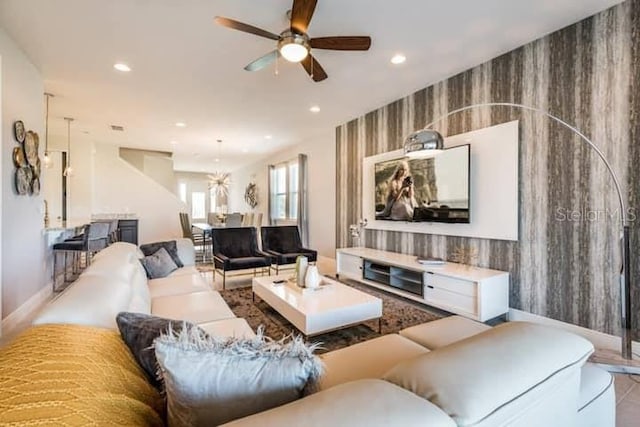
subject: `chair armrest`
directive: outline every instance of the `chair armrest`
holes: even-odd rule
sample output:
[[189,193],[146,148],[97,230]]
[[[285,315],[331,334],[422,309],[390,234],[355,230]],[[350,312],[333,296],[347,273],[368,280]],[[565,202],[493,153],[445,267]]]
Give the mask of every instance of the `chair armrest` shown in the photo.
[[300,252],[315,253],[317,253],[317,251],[312,249],[301,247],[300,250]]
[[267,250],[262,252],[266,252],[269,256],[280,256],[281,254],[281,253],[274,250]]
[[214,259],[216,258],[222,262],[224,263],[228,261],[230,258],[220,253],[214,253],[213,255]]
[[272,259],[272,255],[271,254],[260,251],[255,251],[254,250],[253,255],[257,257],[262,257],[269,258],[270,260]]

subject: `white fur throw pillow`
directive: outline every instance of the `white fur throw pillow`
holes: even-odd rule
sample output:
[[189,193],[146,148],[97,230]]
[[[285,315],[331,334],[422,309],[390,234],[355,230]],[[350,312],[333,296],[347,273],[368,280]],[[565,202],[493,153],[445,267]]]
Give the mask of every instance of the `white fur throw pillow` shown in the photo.
[[212,426],[221,424],[291,402],[314,390],[322,370],[321,361],[312,354],[318,345],[306,345],[301,337],[289,337],[276,341],[264,336],[261,328],[253,339],[211,337],[199,334],[195,328],[160,336],[155,342],[155,352],[166,389],[168,423],[170,427],[183,426]]

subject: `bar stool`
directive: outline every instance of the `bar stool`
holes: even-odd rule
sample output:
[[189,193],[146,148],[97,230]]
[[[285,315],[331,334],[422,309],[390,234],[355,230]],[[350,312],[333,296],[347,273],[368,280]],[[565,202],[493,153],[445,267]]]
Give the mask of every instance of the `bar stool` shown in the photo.
[[[53,291],[56,292],[63,290],[56,287],[57,277],[57,261],[59,252],[64,255],[63,285],[73,281],[67,279],[68,268],[68,255],[72,254],[72,275],[74,275],[90,265],[91,259],[91,255],[106,247],[109,241],[109,223],[94,223],[84,226],[82,234],[53,245],[53,256],[54,260],[53,271]],[[84,268],[82,265],[82,255],[84,255]]]

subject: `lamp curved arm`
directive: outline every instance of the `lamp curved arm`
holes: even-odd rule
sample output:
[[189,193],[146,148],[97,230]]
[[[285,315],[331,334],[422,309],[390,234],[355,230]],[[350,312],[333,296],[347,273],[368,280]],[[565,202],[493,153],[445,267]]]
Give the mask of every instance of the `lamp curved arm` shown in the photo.
[[574,126],[542,109],[521,104],[504,102],[489,102],[469,105],[449,112],[437,118],[425,126],[423,129],[428,129],[437,123],[453,115],[464,111],[482,107],[506,107],[519,108],[525,110],[532,111],[543,115],[551,119],[569,129],[579,136],[580,138],[594,150],[605,165],[610,175],[614,182],[620,206],[623,226],[630,226],[620,182],[616,174],[613,170],[611,165],[600,148],[578,129]]

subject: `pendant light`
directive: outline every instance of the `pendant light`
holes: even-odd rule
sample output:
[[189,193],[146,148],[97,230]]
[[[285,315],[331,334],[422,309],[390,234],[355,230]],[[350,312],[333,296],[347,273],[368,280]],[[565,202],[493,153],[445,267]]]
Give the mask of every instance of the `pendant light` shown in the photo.
[[66,117],[63,119],[67,121],[68,140],[67,138],[67,166],[63,172],[63,176],[68,177],[72,176],[73,174],[73,170],[71,166],[71,147],[70,128],[71,122],[75,119]]
[[48,147],[49,123],[49,99],[55,95],[46,92],[44,93],[46,100],[46,115],[45,138],[45,150],[43,159],[44,167],[47,168],[52,168],[53,164],[52,160],[49,154]]
[[221,148],[222,140],[220,139],[217,140],[218,145],[217,152],[217,157],[215,158],[215,162],[218,163],[220,162],[221,154]]

